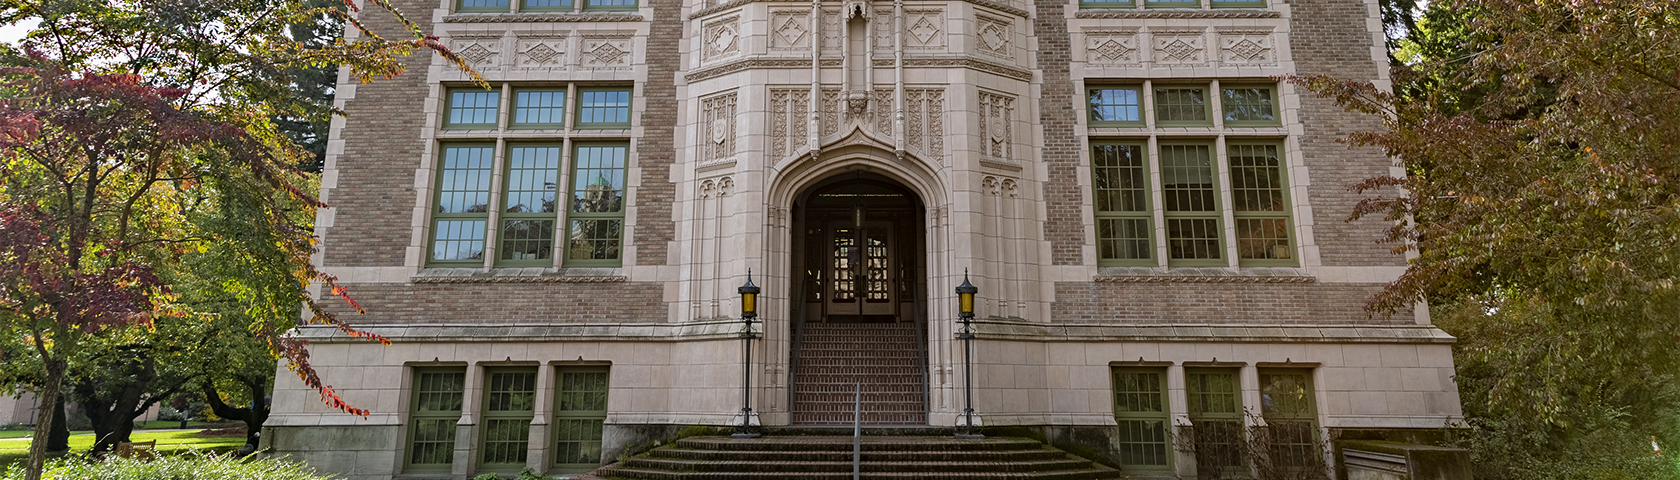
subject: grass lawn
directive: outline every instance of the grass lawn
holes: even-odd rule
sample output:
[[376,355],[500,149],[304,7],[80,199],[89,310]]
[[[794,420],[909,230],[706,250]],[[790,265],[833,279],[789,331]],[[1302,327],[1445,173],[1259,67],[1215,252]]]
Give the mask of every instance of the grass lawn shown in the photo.
[[[137,430],[130,437],[131,441],[138,442],[157,440],[157,449],[159,453],[168,454],[187,450],[206,449],[218,452],[227,452],[236,450],[245,443],[245,436],[217,437],[199,437],[200,430],[190,429],[188,430],[145,431]],[[0,437],[9,439],[0,439],[0,466],[22,462],[27,456],[30,445],[30,438]],[[69,439],[69,445],[72,451],[84,451],[90,449],[94,443],[94,438],[91,432],[73,432]],[[178,426],[179,422],[168,422]],[[3,431],[1,435],[14,431]]]

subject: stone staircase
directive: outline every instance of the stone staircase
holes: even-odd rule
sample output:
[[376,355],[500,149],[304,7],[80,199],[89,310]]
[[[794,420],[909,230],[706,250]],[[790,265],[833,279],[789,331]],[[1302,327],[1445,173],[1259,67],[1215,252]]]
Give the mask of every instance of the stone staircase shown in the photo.
[[822,323],[810,322],[803,325],[794,380],[795,388],[791,414],[793,424],[813,426],[853,425],[855,389],[861,382],[862,396],[861,424],[877,426],[900,425],[926,426],[925,390],[919,336],[914,322],[892,323]]
[[[755,439],[734,439],[727,437],[690,437],[599,469],[591,474],[608,479],[631,480],[697,479],[714,480],[753,479],[851,479],[853,465],[852,436],[796,436],[774,435]],[[937,479],[1013,479],[1076,480],[1120,478],[1117,471],[1029,439],[1004,437],[962,441],[948,436],[864,436],[861,445],[860,478],[888,480]]]

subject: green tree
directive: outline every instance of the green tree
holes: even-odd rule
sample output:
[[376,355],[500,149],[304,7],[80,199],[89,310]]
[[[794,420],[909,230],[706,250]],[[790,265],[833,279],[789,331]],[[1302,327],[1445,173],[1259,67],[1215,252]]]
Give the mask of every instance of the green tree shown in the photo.
[[1434,2],[1407,41],[1394,92],[1326,77],[1295,80],[1353,110],[1385,116],[1385,130],[1354,134],[1351,143],[1382,148],[1405,168],[1409,176],[1372,178],[1354,188],[1381,196],[1359,204],[1355,217],[1378,216],[1396,222],[1387,239],[1416,254],[1407,272],[1368,305],[1372,311],[1390,311],[1422,299],[1436,305],[1440,326],[1462,339],[1455,352],[1467,418],[1474,433],[1479,478],[1676,478],[1675,458],[1655,459],[1648,448],[1653,435],[1669,446],[1680,442],[1680,392],[1674,379],[1680,370],[1680,264],[1680,200],[1680,94],[1680,6],[1673,1],[1604,0],[1589,2],[1496,0]]
[[[341,8],[315,8],[302,1],[239,0],[222,2],[171,0],[64,1],[0,0],[0,22],[40,19],[19,47],[0,51],[0,165],[0,330],[24,341],[42,367],[38,395],[46,406],[57,401],[71,366],[96,345],[163,322],[190,322],[200,318],[166,283],[188,268],[187,253],[228,233],[205,227],[193,213],[238,203],[247,206],[240,220],[285,254],[266,258],[296,292],[312,281],[326,283],[335,296],[345,292],[310,265],[312,227],[296,222],[323,206],[306,191],[306,180],[296,168],[310,157],[275,125],[275,117],[316,119],[331,109],[297,92],[297,71],[340,64],[364,81],[401,72],[397,58],[425,48],[461,66],[461,60],[395,12],[384,0],[370,0],[401,27],[402,38],[385,38],[367,29],[352,13],[360,7],[350,0]],[[284,335],[283,325],[272,322],[245,330],[288,363],[329,405],[359,415],[367,412],[342,402],[309,367],[303,343]],[[323,17],[333,18],[361,32],[358,39],[307,44],[285,33],[289,26],[312,23]],[[380,339],[352,329],[304,296],[315,322],[331,324],[352,335]],[[31,446],[28,479],[41,476],[45,441]],[[44,438],[54,421],[49,409],[42,409],[35,438]]]

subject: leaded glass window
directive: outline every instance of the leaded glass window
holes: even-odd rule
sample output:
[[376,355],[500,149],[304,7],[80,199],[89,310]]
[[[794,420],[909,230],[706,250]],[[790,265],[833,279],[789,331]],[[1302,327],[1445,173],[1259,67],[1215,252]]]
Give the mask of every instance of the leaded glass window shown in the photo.
[[1142,126],[1142,105],[1139,87],[1114,87],[1102,86],[1088,89],[1089,123],[1093,126]]
[[1209,123],[1209,107],[1206,86],[1167,86],[1154,88],[1156,121],[1161,125],[1205,125]]
[[579,96],[578,117],[576,127],[580,129],[630,128],[631,88],[589,88],[580,89]]
[[1278,125],[1279,121],[1274,88],[1269,86],[1235,86],[1237,87],[1221,87],[1221,105],[1225,123],[1229,126],[1264,125]]
[[1273,465],[1297,468],[1315,467],[1323,464],[1322,452],[1319,447],[1319,437],[1316,414],[1316,402],[1310,369],[1259,369],[1259,375],[1262,413],[1267,425],[1269,441],[1266,446]]
[[1243,454],[1246,438],[1243,428],[1243,414],[1237,368],[1186,368],[1186,376],[1189,416],[1192,426],[1190,443],[1195,454],[1198,469],[1228,469],[1244,466]]
[[556,224],[558,175],[563,147],[559,145],[517,145],[509,148],[505,180],[504,209],[501,216],[500,244],[498,265],[517,266],[551,266]]
[[430,259],[432,263],[482,264],[484,256],[484,243],[489,210],[492,164],[494,145],[446,145],[443,150],[438,177]]
[[405,472],[448,472],[453,459],[456,425],[461,415],[465,367],[422,367],[413,370]]
[[1223,265],[1224,251],[1221,242],[1220,212],[1218,202],[1219,193],[1215,184],[1214,163],[1211,146],[1203,144],[1175,145],[1159,145],[1160,152],[1168,252],[1171,263],[1185,266],[1206,265]]
[[574,164],[570,204],[570,222],[566,262],[576,266],[604,262],[618,263],[622,241],[626,162],[628,146],[624,144],[580,144],[574,146]]
[[1291,241],[1291,225],[1280,148],[1275,144],[1253,144],[1231,143],[1227,145],[1228,162],[1230,166],[1238,257],[1240,264],[1258,266],[1296,266],[1293,245]]
[[555,442],[554,463],[557,470],[563,473],[571,473],[587,471],[599,466],[602,461],[602,432],[607,410],[607,398],[609,387],[608,367],[558,367],[555,398]]
[[1092,146],[1094,205],[1097,217],[1099,260],[1106,264],[1126,264],[1153,265],[1154,251],[1152,245],[1153,231],[1150,227],[1152,215],[1149,205],[1150,191],[1145,146],[1138,143],[1100,144]]
[[493,129],[497,127],[497,114],[500,104],[500,91],[474,88],[454,88],[448,90],[448,105],[444,128],[461,129]]
[[1166,396],[1166,369],[1157,367],[1115,367],[1112,372],[1116,422],[1118,426],[1118,459],[1123,471],[1162,471],[1170,468],[1170,451],[1168,415]]
[[492,367],[485,369],[483,420],[480,433],[480,466],[482,470],[497,471],[517,471],[525,466],[527,458],[530,424],[534,415],[537,367]]

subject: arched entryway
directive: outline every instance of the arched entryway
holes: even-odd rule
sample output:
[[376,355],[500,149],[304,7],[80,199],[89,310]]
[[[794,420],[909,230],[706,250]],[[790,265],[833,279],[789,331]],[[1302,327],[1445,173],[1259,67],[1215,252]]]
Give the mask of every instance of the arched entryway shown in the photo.
[[794,425],[849,425],[853,422],[854,390],[862,386],[863,425],[927,425],[926,252],[923,202],[911,189],[881,175],[849,171],[816,183],[797,198],[793,212],[793,279],[794,291],[791,411]]

